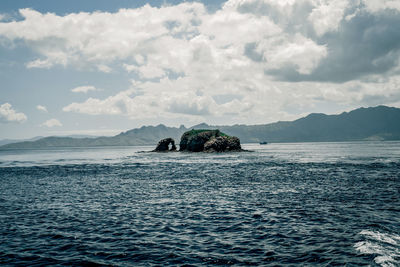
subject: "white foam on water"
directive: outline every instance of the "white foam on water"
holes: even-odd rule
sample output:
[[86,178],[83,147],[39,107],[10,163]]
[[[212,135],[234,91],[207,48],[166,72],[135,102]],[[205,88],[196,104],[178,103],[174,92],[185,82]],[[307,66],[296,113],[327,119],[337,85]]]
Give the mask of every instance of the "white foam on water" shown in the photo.
[[400,244],[400,236],[393,234],[390,235],[388,234],[383,233],[375,232],[368,230],[364,230],[360,232],[361,235],[368,236],[372,239],[383,242],[391,244],[397,246]]
[[377,255],[374,259],[375,263],[381,266],[386,267],[391,267],[400,266],[400,236],[395,234],[381,233],[376,231],[364,230],[359,233],[367,240],[363,241],[357,242],[354,246],[356,250],[363,254],[372,254]]
[[396,262],[392,257],[388,256],[378,256],[373,260],[378,264],[379,264],[384,267],[396,267],[397,265],[397,264],[395,265]]
[[271,192],[271,194],[275,194],[274,195],[282,193],[298,193],[300,192],[294,189],[289,188],[287,189],[278,189]]

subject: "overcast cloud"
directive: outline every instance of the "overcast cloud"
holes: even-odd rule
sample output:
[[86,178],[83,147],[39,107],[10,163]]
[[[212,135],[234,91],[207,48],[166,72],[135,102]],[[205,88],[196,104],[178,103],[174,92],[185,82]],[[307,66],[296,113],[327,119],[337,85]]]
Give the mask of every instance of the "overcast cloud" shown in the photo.
[[[219,9],[210,13],[202,3],[184,3],[159,7],[144,6],[132,9],[122,9],[114,13],[105,12],[75,13],[60,15],[39,12],[28,8],[19,10],[22,19],[0,23],[0,39],[16,43],[22,40],[25,46],[34,51],[36,58],[25,62],[26,68],[35,69],[72,68],[78,71],[90,71],[104,73],[124,73],[131,81],[131,86],[105,96],[75,100],[62,108],[63,112],[96,115],[116,115],[134,119],[158,118],[161,123],[164,118],[175,118],[182,121],[224,121],[229,124],[238,123],[260,123],[296,118],[306,113],[312,107],[332,105],[339,111],[362,106],[382,104],[400,106],[399,88],[400,74],[400,1],[350,0],[325,1],[307,0],[230,0]],[[97,90],[94,86],[80,86],[71,91],[86,93]]]

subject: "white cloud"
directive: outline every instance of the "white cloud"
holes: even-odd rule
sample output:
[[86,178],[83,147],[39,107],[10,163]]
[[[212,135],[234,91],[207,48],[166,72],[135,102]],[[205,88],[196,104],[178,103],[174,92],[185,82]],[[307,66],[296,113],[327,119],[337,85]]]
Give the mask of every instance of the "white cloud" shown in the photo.
[[320,2],[320,5],[316,6],[312,11],[308,18],[311,22],[316,32],[320,36],[331,31],[337,31],[341,20],[342,20],[346,9],[349,5],[347,0],[326,0]]
[[41,105],[37,105],[36,108],[41,111],[46,112],[48,112],[46,107]]
[[110,73],[112,70],[109,66],[102,64],[98,65],[97,64],[97,69],[102,72],[106,73]]
[[[28,66],[33,67],[50,67],[55,64],[70,65],[80,68],[84,65],[107,72],[111,71],[110,66],[120,65],[128,72],[136,72],[141,80],[130,89],[102,99],[90,98],[81,103],[76,102],[63,107],[64,111],[95,115],[111,114],[116,115],[124,115],[133,118],[188,116],[223,116],[242,112],[243,121],[255,114],[270,112],[273,107],[279,108],[274,101],[282,98],[282,90],[277,90],[278,85],[264,74],[264,70],[277,69],[291,66],[300,73],[305,74],[312,72],[328,52],[325,46],[315,42],[301,33],[291,34],[286,32],[283,26],[273,21],[270,17],[257,14],[240,12],[237,7],[226,7],[213,14],[207,13],[203,5],[198,3],[186,3],[175,6],[156,8],[148,6],[137,9],[124,9],[114,13],[86,13],[70,14],[64,17],[51,14],[44,14],[31,10],[21,10],[21,14],[25,16],[25,20],[12,24],[0,24],[0,33],[10,39],[23,38],[43,57]],[[223,94],[237,94],[241,100],[235,99],[219,104],[214,101],[213,96]],[[258,63],[248,57],[245,51],[248,44],[254,44],[254,52],[260,55],[261,59]],[[96,88],[92,87],[77,87],[73,92],[87,92]],[[287,6],[295,3],[290,1],[281,7],[283,13]],[[154,79],[160,79],[155,82],[145,82]],[[279,6],[281,2],[277,1],[274,5]]]
[[[0,23],[0,34],[11,40],[22,39],[42,57],[25,64],[29,68],[50,68],[56,65],[70,65],[80,68],[86,66],[107,73],[111,72],[110,63],[121,64],[127,71],[136,72],[141,79],[161,78],[171,72],[185,74],[203,68],[212,68],[216,71],[223,71],[228,68],[246,67],[251,63],[244,53],[246,45],[250,43],[262,44],[263,52],[272,52],[259,68],[278,68],[293,64],[300,73],[309,73],[317,66],[320,59],[326,56],[327,51],[324,45],[320,45],[299,33],[293,35],[285,33],[284,24],[276,24],[270,17],[249,12],[244,13],[239,10],[244,4],[262,2],[264,1],[228,1],[223,8],[215,13],[208,13],[202,3],[185,3],[157,8],[148,5],[135,9],[122,9],[115,13],[96,12],[92,13],[75,13],[64,16],[60,16],[50,13],[45,14],[29,9],[21,9],[20,12],[25,20],[9,23]],[[296,4],[294,1],[272,1],[266,1],[283,12]],[[325,15],[310,15],[319,26]],[[288,49],[293,50],[292,55],[287,55]],[[324,26],[330,29],[331,22]],[[331,16],[333,21],[339,16]],[[284,15],[290,17],[289,13]]]
[[97,91],[98,89],[96,87],[92,86],[81,86],[71,89],[71,92],[78,93],[88,93],[90,91]]
[[95,98],[91,98],[87,99],[84,103],[72,103],[67,106],[63,108],[63,111],[68,112],[74,112],[92,115],[116,115],[121,114],[124,110],[124,106],[126,102],[130,100],[130,91],[125,91],[120,93],[115,96],[110,96],[104,100],[100,100]]
[[400,1],[396,0],[362,0],[363,4],[365,5],[367,10],[373,13],[381,11],[385,9],[391,9],[395,10],[400,11]]
[[165,110],[172,113],[191,115],[209,115],[212,111],[214,105],[215,107],[215,102],[210,96],[204,95],[196,95],[190,92],[186,92],[188,93],[181,94],[167,100]]
[[54,51],[53,52],[54,48],[49,48],[49,51],[45,51],[46,57],[45,59],[37,59],[26,63],[26,67],[29,68],[43,68],[48,69],[58,64],[61,65],[66,66],[68,62],[68,54],[67,54],[62,51]]
[[[136,79],[131,88],[104,98],[89,98],[85,101],[72,103],[64,107],[63,111],[94,115],[118,115],[133,118],[189,118],[195,120],[200,118],[219,119],[224,122],[259,123],[277,119],[290,119],[299,110],[303,111],[318,104],[334,102],[338,105],[350,105],[352,101],[363,101],[367,95],[383,95],[385,92],[372,88],[377,84],[369,82],[352,81],[342,84],[311,82],[293,83],[275,80],[279,75],[271,73],[281,73],[288,70],[296,75],[312,75],[329,56],[332,51],[327,33],[340,33],[341,27],[364,7],[357,2],[345,0],[230,0],[217,12],[209,13],[202,3],[185,3],[157,8],[148,5],[135,9],[122,9],[115,13],[99,12],[88,13],[84,12],[61,16],[50,13],[45,14],[29,9],[20,9],[23,20],[0,23],[0,36],[12,41],[21,40],[37,53],[37,58],[25,64],[29,68],[51,68],[57,65],[72,67],[79,70],[88,69],[106,73],[124,70]],[[379,5],[372,0],[364,5],[371,12],[396,7],[396,1],[384,1]],[[94,86],[80,86],[71,91],[85,93],[96,90]],[[380,88],[392,88],[389,84],[397,83],[393,78],[378,84]],[[215,98],[222,95],[235,97],[216,102]],[[357,92],[354,87],[361,88]]]
[[258,52],[263,54],[264,58],[267,62],[266,67],[277,69],[281,68],[287,65],[294,65],[298,72],[302,74],[309,74],[316,68],[319,63],[319,61],[327,55],[327,48],[324,46],[318,45],[313,41],[301,35],[297,34],[291,38],[285,38],[279,37],[275,39],[267,39],[260,42],[257,48]]
[[[254,75],[242,80],[240,76],[237,81],[226,81],[223,76],[220,80],[207,80],[207,85],[198,85],[203,76],[177,78],[176,80],[165,78],[161,79],[160,82],[135,82],[130,89],[104,99],[90,98],[81,103],[73,103],[63,108],[64,112],[74,112],[92,115],[120,115],[135,119],[140,118],[177,119],[188,118],[213,117],[221,119],[225,117],[231,121],[240,122],[265,122],[269,115],[277,115],[272,110],[279,109],[281,104],[273,103],[284,98],[280,91],[273,88],[274,83],[270,81],[263,75]],[[222,93],[235,96],[217,104],[213,97]],[[227,73],[228,77],[233,73]],[[192,88],[196,90],[188,90]]]
[[57,127],[61,127],[62,125],[62,123],[58,120],[54,118],[52,119],[50,119],[41,124],[41,126],[50,127],[48,128]]
[[20,123],[26,121],[27,119],[26,115],[23,113],[18,112],[13,109],[11,104],[7,103],[3,103],[5,104],[0,105],[0,122],[18,122]]
[[145,79],[160,78],[166,75],[165,71],[163,69],[153,65],[148,65],[138,66],[134,65],[124,64],[123,66],[126,71],[131,72],[136,72],[138,73],[140,78]]
[[196,30],[195,25],[199,16],[205,12],[204,5],[197,3],[183,3],[179,5],[159,8],[154,8],[148,5],[135,9],[122,9],[115,13],[98,12],[90,13],[75,13],[64,16],[58,16],[52,13],[43,14],[31,9],[21,9],[20,13],[25,19],[18,22],[0,23],[0,34],[11,40],[22,39],[43,57],[28,63],[26,67],[39,67],[48,68],[56,64],[66,65],[71,64],[76,66],[89,65],[103,72],[110,72],[109,63],[115,60],[135,59],[136,55],[157,53],[153,49],[160,44],[156,41],[166,35],[176,35],[178,39],[184,38]]
[[[240,123],[248,124],[272,122],[278,120],[289,120],[297,118],[299,113],[304,114],[315,111],[315,107],[319,107],[318,112],[329,112],[325,108],[334,105],[342,110],[346,107],[358,108],[360,103],[376,105],[376,102],[369,102],[368,98],[384,97],[386,104],[395,104],[400,101],[400,93],[398,89],[400,82],[400,77],[382,81],[370,82],[353,81],[342,84],[313,82],[294,83],[270,80],[267,76],[254,74],[242,80],[243,76],[238,76],[238,81],[226,80],[223,75],[217,80],[208,80],[204,87],[199,85],[200,77],[185,77],[174,80],[164,78],[159,82],[135,82],[130,89],[104,99],[90,98],[81,103],[75,102],[63,108],[64,112],[73,112],[92,115],[111,115],[126,116],[132,119],[146,119],[155,118],[159,121],[175,119],[180,121],[189,120],[199,122],[204,121],[223,124]],[[231,98],[227,97],[225,101],[216,102],[215,98],[222,95],[234,96]],[[228,78],[233,73],[227,73]],[[195,88],[195,90],[188,90],[188,88]]]
[[45,60],[37,59],[33,61],[31,61],[26,63],[26,67],[29,68],[49,68],[53,66],[54,64],[48,59]]
[[137,71],[138,67],[139,66],[127,64],[123,64],[123,68],[128,72],[132,72]]

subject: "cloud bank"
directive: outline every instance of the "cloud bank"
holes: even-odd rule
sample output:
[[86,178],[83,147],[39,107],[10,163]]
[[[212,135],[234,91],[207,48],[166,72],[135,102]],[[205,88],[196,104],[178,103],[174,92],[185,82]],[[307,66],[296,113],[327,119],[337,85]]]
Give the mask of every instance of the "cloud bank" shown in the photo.
[[[134,9],[122,9],[115,13],[100,12],[86,13],[74,13],[63,16],[26,9],[19,10],[23,20],[0,23],[0,37],[13,41],[21,40],[37,54],[37,59],[26,63],[26,68],[51,68],[57,65],[78,69],[88,69],[105,73],[116,72],[125,72],[132,75],[132,86],[126,90],[102,99],[89,98],[85,101],[72,103],[62,108],[66,112],[75,112],[93,115],[123,115],[133,118],[185,117],[190,118],[218,118],[223,122],[227,118],[235,118],[228,122],[241,122],[262,123],[276,118],[287,119],[311,107],[328,105],[345,106],[371,105],[376,103],[398,105],[400,101],[399,95],[400,67],[400,9],[398,1],[302,0],[229,0],[217,12],[209,13],[203,4],[186,2],[178,5],[155,7],[148,5]],[[87,92],[96,88],[88,86],[75,88],[73,92]]]

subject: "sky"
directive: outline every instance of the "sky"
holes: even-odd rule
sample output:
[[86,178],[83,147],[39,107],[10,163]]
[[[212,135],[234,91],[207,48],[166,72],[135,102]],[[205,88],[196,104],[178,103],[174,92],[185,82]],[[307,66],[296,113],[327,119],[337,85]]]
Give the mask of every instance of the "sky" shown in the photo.
[[214,125],[259,124],[296,119],[313,112],[335,114],[361,107],[384,105],[400,107],[400,0],[270,0],[188,1],[168,0],[162,1],[92,0],[82,1],[24,0],[0,1],[0,139],[18,139],[54,135],[111,135],[145,125],[190,126],[204,122]]

